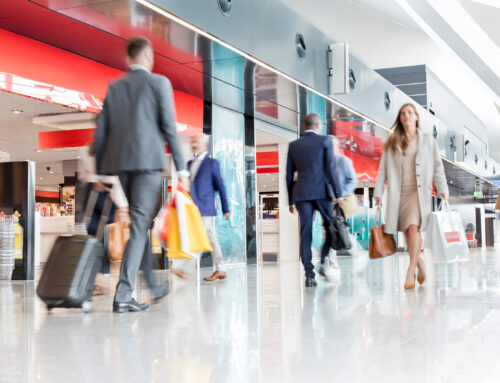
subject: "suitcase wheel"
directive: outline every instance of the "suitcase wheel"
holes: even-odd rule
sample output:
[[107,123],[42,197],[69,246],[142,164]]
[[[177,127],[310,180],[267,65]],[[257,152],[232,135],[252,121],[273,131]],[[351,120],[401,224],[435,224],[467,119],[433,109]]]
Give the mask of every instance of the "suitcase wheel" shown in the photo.
[[47,304],[46,307],[48,312],[49,312],[55,307],[51,304]]
[[82,305],[82,311],[85,313],[90,313],[92,310],[92,302],[90,301],[85,301]]

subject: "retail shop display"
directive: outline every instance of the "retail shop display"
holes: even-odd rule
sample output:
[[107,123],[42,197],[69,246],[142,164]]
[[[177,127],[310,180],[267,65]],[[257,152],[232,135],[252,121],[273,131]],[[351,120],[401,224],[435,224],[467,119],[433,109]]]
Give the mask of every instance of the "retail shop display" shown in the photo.
[[370,231],[369,248],[369,258],[374,259],[386,257],[392,255],[397,252],[397,247],[395,241],[394,236],[390,234],[384,233],[384,226],[382,223],[382,217],[381,208],[379,207],[377,211],[378,219],[378,225],[373,226]]
[[2,212],[0,215],[0,280],[11,280],[15,264],[15,217],[6,215]]
[[15,211],[14,216],[14,224],[15,236],[14,245],[15,255],[15,259],[22,259],[23,251],[23,240],[24,230],[19,221],[20,215],[18,211]]
[[435,263],[444,263],[461,262],[470,260],[470,254],[467,240],[460,215],[457,211],[451,211],[448,201],[443,201],[438,210],[439,211],[432,212],[425,236],[424,241],[424,246],[432,251],[433,257]]

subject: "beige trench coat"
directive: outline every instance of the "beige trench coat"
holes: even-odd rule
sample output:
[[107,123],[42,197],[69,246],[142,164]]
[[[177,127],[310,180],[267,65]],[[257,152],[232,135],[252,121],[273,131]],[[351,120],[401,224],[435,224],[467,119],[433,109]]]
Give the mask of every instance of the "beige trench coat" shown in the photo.
[[[420,230],[425,231],[429,221],[432,208],[432,199],[431,199],[433,183],[436,187],[438,195],[442,193],[448,193],[448,188],[443,164],[439,152],[436,140],[431,136],[417,129],[418,139],[418,147],[415,161],[417,181],[418,193],[422,222]],[[397,230],[401,190],[402,151],[399,149],[395,153],[391,150],[382,152],[377,179],[374,191],[374,197],[382,197],[386,180],[388,183],[388,190],[384,232],[394,234]]]

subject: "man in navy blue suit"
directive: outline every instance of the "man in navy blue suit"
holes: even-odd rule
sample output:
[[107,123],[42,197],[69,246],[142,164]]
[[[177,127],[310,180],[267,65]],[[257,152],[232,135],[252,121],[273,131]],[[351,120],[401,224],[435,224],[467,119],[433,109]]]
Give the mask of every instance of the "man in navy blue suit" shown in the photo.
[[298,210],[300,225],[300,255],[305,271],[306,278],[305,283],[306,287],[316,286],[315,276],[311,250],[313,221],[314,211],[319,211],[323,219],[326,236],[321,253],[321,264],[319,270],[320,275],[327,278],[327,262],[331,244],[331,236],[326,226],[332,218],[333,212],[333,202],[341,203],[343,197],[336,171],[337,167],[331,138],[320,134],[321,122],[317,114],[310,114],[304,117],[305,134],[299,139],[290,143],[288,153],[286,177],[290,209],[291,214]]
[[224,279],[228,276],[225,271],[222,257],[222,253],[217,236],[215,228],[215,218],[216,214],[215,201],[215,192],[218,191],[222,207],[222,211],[226,219],[229,220],[230,216],[226,194],[226,190],[220,172],[220,166],[218,161],[210,156],[207,151],[208,145],[208,136],[200,133],[192,137],[191,142],[191,147],[195,157],[188,162],[188,168],[190,172],[191,184],[191,195],[195,203],[199,208],[207,234],[213,249],[213,253],[214,273],[209,277],[203,278],[207,281],[214,281],[220,279]]

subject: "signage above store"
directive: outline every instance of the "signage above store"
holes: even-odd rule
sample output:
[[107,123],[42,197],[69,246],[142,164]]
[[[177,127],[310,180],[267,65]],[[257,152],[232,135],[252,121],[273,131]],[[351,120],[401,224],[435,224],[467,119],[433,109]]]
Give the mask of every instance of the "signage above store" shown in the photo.
[[0,73],[0,90],[9,92],[68,107],[85,112],[99,113],[102,108],[102,100],[91,94],[68,89],[45,83],[32,80],[11,74],[5,73]]
[[[126,74],[125,72],[56,47],[4,30],[0,29],[0,50],[10,54],[2,56],[0,63],[0,91],[5,91],[68,107],[81,111],[96,113],[100,112],[107,87],[109,83]],[[173,89],[176,108],[176,120],[184,135],[192,135],[193,130],[203,131],[203,99]]]
[[93,141],[94,133],[94,129],[76,129],[72,130],[62,130],[43,132],[38,132],[38,148],[42,150],[68,148],[76,148],[89,145]]

